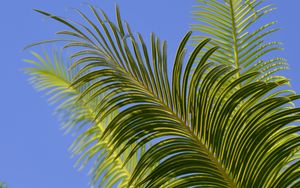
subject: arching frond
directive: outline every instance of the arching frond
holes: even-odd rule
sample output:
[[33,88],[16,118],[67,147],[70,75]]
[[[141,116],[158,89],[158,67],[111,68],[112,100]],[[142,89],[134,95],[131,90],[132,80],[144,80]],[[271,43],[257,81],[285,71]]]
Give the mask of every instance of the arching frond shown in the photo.
[[274,188],[291,187],[297,187],[300,182],[299,170],[300,162],[295,155],[300,147],[299,126],[291,126],[290,123],[300,120],[300,108],[285,109],[281,108],[300,97],[296,94],[268,97],[278,87],[287,83],[286,79],[267,82],[261,81],[249,82],[252,78],[261,75],[255,71],[238,76],[239,70],[227,65],[206,62],[218,48],[213,47],[205,51],[201,58],[197,58],[199,53],[208,45],[208,38],[198,44],[188,59],[185,58],[187,41],[191,38],[191,32],[187,33],[178,48],[170,76],[167,67],[166,43],[159,40],[155,35],[151,34],[150,45],[147,45],[141,35],[134,36],[128,24],[123,22],[117,8],[117,21],[115,25],[105,14],[91,6],[96,21],[92,21],[87,15],[78,11],[85,21],[84,24],[69,21],[42,11],[37,11],[66,25],[68,29],[60,33],[77,42],[66,43],[65,47],[79,47],[79,51],[71,55],[74,60],[72,67],[78,67],[80,73],[75,78],[72,86],[76,88],[85,88],[79,98],[85,98],[93,104],[96,97],[104,95],[96,104],[96,119],[101,122],[113,112],[119,110],[118,114],[111,119],[102,135],[104,139],[109,138],[109,143],[113,152],[117,150],[120,155],[125,151],[130,151],[125,163],[144,145],[148,143],[154,143],[141,158],[136,166],[127,186],[140,187],[168,187],[172,188],[199,187],[270,187]]
[[[76,165],[82,168],[90,161],[94,161],[94,164],[91,170],[92,178],[92,186],[103,187],[112,187],[118,185],[119,187],[123,187],[128,184],[128,181],[140,155],[141,154],[136,153],[133,159],[128,163],[124,164],[124,161],[128,154],[124,151],[123,155],[116,157],[117,153],[112,151],[112,147],[108,146],[108,139],[100,139],[106,126],[110,119],[113,118],[114,114],[109,115],[101,122],[95,118],[96,112],[94,104],[98,103],[101,97],[97,97],[92,100],[92,103],[87,104],[87,98],[78,98],[84,88],[75,88],[71,86],[71,78],[78,72],[74,70],[68,73],[66,61],[61,55],[56,52],[52,54],[53,58],[51,59],[47,53],[43,57],[36,53],[33,53],[37,60],[25,60],[33,65],[33,67],[24,69],[31,76],[30,81],[38,90],[47,92],[50,102],[58,104],[56,111],[56,113],[61,119],[63,124],[63,128],[68,132],[73,129],[79,133],[71,148],[75,156],[76,155],[81,155]],[[143,153],[145,149],[144,145],[139,152]]]
[[240,68],[240,74],[245,74],[251,72],[260,71],[264,73],[252,79],[265,80],[267,81],[272,80],[285,79],[281,76],[273,75],[277,72],[288,68],[288,65],[285,59],[277,57],[271,54],[275,51],[282,50],[281,43],[279,42],[270,42],[265,38],[279,29],[275,27],[276,21],[271,22],[259,27],[257,22],[276,8],[272,5],[264,5],[264,0],[196,0],[200,3],[195,8],[193,13],[195,20],[200,22],[192,25],[192,30],[202,32],[193,38],[196,44],[204,38],[209,37],[213,39],[208,47],[217,45],[221,47],[221,49],[210,57],[211,60],[218,62],[235,66],[236,68]]

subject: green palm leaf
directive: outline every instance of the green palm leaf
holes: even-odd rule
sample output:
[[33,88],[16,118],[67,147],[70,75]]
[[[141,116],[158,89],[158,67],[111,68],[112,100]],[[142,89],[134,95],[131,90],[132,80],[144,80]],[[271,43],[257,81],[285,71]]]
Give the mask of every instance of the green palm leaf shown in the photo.
[[279,29],[273,26],[277,23],[275,21],[266,24],[262,26],[258,26],[257,21],[261,19],[275,9],[273,5],[264,5],[264,0],[212,0],[208,1],[204,0],[197,0],[201,4],[196,6],[193,14],[196,20],[200,22],[200,24],[192,24],[192,30],[201,32],[201,34],[193,38],[196,44],[204,38],[211,37],[212,39],[211,45],[214,46],[216,45],[222,47],[219,51],[213,54],[210,59],[214,61],[235,66],[237,68],[241,69],[240,74],[242,75],[251,72],[260,71],[264,73],[248,81],[255,79],[262,80],[272,80],[281,79],[284,77],[275,75],[275,73],[281,70],[287,69],[288,65],[285,59],[277,57],[271,54],[275,51],[282,50],[281,43],[279,42],[269,42],[266,37],[275,32]]
[[[71,147],[74,155],[81,155],[77,163],[82,168],[90,161],[94,161],[94,164],[91,170],[92,178],[92,185],[100,187],[112,187],[117,185],[120,187],[124,187],[127,183],[139,157],[137,153],[132,160],[125,165],[124,161],[128,153],[124,153],[122,156],[116,157],[117,153],[112,151],[112,149],[108,144],[108,139],[100,139],[107,124],[107,123],[114,115],[110,115],[101,122],[96,119],[95,108],[93,105],[100,101],[99,97],[93,99],[93,103],[86,104],[86,98],[79,98],[83,88],[75,88],[71,86],[71,80],[74,74],[77,74],[77,71],[68,72],[66,68],[67,65],[61,55],[56,52],[53,55],[53,61],[47,53],[43,57],[35,53],[33,53],[37,60],[26,60],[34,66],[25,70],[30,76],[30,82],[40,91],[46,90],[48,95],[50,96],[50,102],[59,104],[56,110],[56,114],[61,118],[64,126],[63,128],[68,132],[73,129],[80,133]],[[109,152],[113,155],[108,156]]]
[[[62,23],[71,29],[57,33],[71,37],[72,42],[66,42],[65,47],[79,47],[77,52],[72,55],[74,62],[71,67],[80,69],[72,84],[76,88],[85,88],[79,98],[85,98],[96,106],[96,117],[100,122],[110,116],[111,112],[120,111],[117,115],[112,117],[101,137],[108,140],[113,152],[118,152],[120,156],[125,151],[130,151],[125,163],[147,143],[153,144],[140,159],[130,178],[128,186],[139,187],[235,187],[274,187],[278,188],[299,186],[300,173],[299,169],[300,163],[297,153],[300,145],[299,126],[293,126],[289,124],[300,119],[300,108],[283,108],[289,103],[299,98],[296,94],[275,94],[279,86],[287,84],[288,80],[282,79],[267,82],[259,80],[254,82],[248,81],[259,76],[257,72],[244,73],[240,75],[239,70],[227,65],[207,62],[218,48],[211,48],[204,50],[210,41],[206,39],[199,43],[188,59],[185,58],[187,42],[190,38],[191,32],[187,33],[178,47],[171,76],[167,69],[166,43],[159,40],[155,35],[151,34],[150,47],[145,43],[141,35],[134,36],[128,24],[124,26],[117,8],[117,25],[110,21],[104,12],[99,13],[95,8],[90,7],[97,21],[93,22],[84,14],[79,12],[87,23],[83,24],[69,21],[42,11],[37,11]],[[105,95],[95,105],[93,100],[100,95]],[[202,50],[206,51],[199,60],[198,55]]]

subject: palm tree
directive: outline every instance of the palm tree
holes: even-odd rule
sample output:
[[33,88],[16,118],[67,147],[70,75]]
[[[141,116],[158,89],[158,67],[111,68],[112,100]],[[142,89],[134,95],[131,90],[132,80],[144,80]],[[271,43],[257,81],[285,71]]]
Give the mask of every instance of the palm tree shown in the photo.
[[[277,187],[300,187],[299,154],[300,138],[298,134],[300,127],[292,124],[300,119],[300,109],[289,105],[292,101],[297,100],[300,96],[291,92],[286,92],[280,87],[289,81],[282,77],[278,79],[256,79],[266,74],[254,70],[241,72],[238,68],[222,61],[211,62],[225,49],[209,46],[216,40],[202,39],[187,58],[187,45],[192,33],[188,32],[183,38],[178,48],[171,73],[167,70],[166,42],[152,34],[149,46],[140,34],[134,35],[127,23],[123,24],[118,7],[116,11],[117,22],[113,23],[103,11],[99,11],[91,6],[96,21],[77,9],[85,23],[73,22],[42,11],[37,11],[66,25],[68,29],[57,34],[68,37],[59,40],[65,42],[64,48],[75,47],[76,51],[71,56],[71,65],[68,73],[62,60],[56,54],[52,60],[46,54],[44,58],[36,54],[38,61],[31,61],[35,66],[27,70],[38,89],[48,90],[54,102],[60,102],[58,109],[65,121],[66,127],[78,127],[84,129],[84,133],[78,136],[74,148],[75,154],[83,153],[80,161],[84,164],[95,156],[97,157],[93,171],[93,184],[102,187],[171,187]],[[229,2],[243,2],[237,0]]]

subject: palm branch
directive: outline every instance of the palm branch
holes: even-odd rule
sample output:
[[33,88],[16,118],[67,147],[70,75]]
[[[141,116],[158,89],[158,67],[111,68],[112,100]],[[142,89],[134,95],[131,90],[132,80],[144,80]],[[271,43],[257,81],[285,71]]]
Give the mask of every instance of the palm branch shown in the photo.
[[[167,64],[166,43],[160,41],[153,33],[148,46],[140,34],[134,35],[127,23],[123,24],[118,8],[116,13],[117,21],[115,25],[103,12],[91,7],[96,21],[92,21],[86,14],[78,11],[86,23],[75,22],[41,11],[37,11],[66,25],[69,29],[58,33],[67,36],[65,48],[74,47],[78,50],[71,55],[73,62],[71,67],[79,70],[72,83],[73,88],[84,88],[78,99],[87,98],[95,107],[96,119],[101,122],[113,112],[119,111],[118,115],[112,116],[100,139],[107,139],[112,149],[111,153],[116,152],[120,155],[129,150],[125,163],[135,154],[139,153],[138,149],[149,143],[153,144],[139,160],[130,178],[127,186],[140,187],[236,187],[273,187],[277,188],[288,187],[299,187],[300,177],[298,153],[300,144],[300,138],[298,134],[300,127],[290,124],[300,119],[300,108],[283,108],[290,102],[299,98],[300,96],[292,93],[275,94],[281,86],[288,83],[287,79],[271,79],[267,82],[263,80],[249,81],[263,74],[252,71],[246,72],[240,75],[240,69],[226,64],[209,62],[218,48],[214,47],[204,50],[210,41],[206,39],[199,43],[188,58],[185,57],[186,51],[186,44],[190,37],[192,32],[187,33],[178,48],[171,74],[169,73]],[[102,95],[103,97],[95,104],[94,99]],[[204,52],[199,59],[198,53]]]
[[204,0],[197,0],[200,5],[195,6],[194,19],[200,23],[192,24],[192,30],[202,32],[199,35],[194,37],[193,40],[196,44],[204,38],[209,37],[213,39],[208,47],[217,45],[222,48],[210,57],[211,60],[226,64],[232,65],[241,70],[240,74],[245,74],[251,72],[260,71],[264,73],[250,80],[256,79],[265,81],[284,78],[274,73],[289,68],[285,58],[277,57],[275,52],[283,49],[280,42],[276,42],[270,41],[267,37],[280,29],[276,27],[276,20],[261,26],[258,25],[257,21],[263,18],[276,8],[271,4],[264,5],[265,0],[212,0],[208,1]]
[[[105,187],[111,187],[115,186],[124,187],[127,183],[139,156],[136,154],[133,160],[128,163],[124,164],[124,160],[128,154],[125,153],[121,156],[116,157],[116,152],[112,152],[112,148],[108,144],[108,139],[100,139],[106,126],[108,121],[114,116],[113,114],[109,116],[101,122],[96,119],[95,108],[93,105],[99,101],[99,98],[94,99],[92,103],[87,104],[86,98],[78,99],[83,88],[75,88],[71,86],[71,82],[72,78],[78,71],[67,71],[68,61],[63,58],[61,54],[54,51],[52,60],[46,52],[43,57],[36,53],[33,53],[36,60],[25,60],[34,66],[25,69],[26,73],[30,75],[30,82],[38,91],[47,91],[46,94],[50,97],[48,102],[58,104],[56,111],[56,113],[61,119],[64,129],[68,132],[75,129],[75,132],[79,132],[76,139],[71,147],[71,149],[75,155],[81,155],[77,162],[77,166],[84,167],[89,161],[94,161],[91,171],[92,177],[92,186]],[[140,152],[143,153],[145,149],[144,147]],[[107,155],[113,153],[109,156]]]

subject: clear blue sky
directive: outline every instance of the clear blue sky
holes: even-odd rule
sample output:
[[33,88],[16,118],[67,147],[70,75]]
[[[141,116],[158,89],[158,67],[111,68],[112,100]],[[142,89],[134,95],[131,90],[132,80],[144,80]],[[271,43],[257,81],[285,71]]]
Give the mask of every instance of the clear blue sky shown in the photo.
[[[49,11],[59,15],[71,17],[74,15],[71,8],[86,7],[81,2],[88,2],[101,8],[113,15],[115,1],[120,5],[123,17],[130,23],[134,29],[149,37],[149,32],[154,32],[163,39],[168,40],[169,50],[173,54],[180,39],[189,28],[189,25],[192,21],[191,17],[192,5],[195,5],[195,0],[121,0],[117,1],[107,0],[92,0],[88,1],[76,0],[28,0],[20,1],[12,0],[1,2],[0,13],[0,39],[1,45],[0,56],[1,66],[0,83],[1,87],[0,98],[0,122],[0,180],[4,180],[13,188],[81,188],[88,187],[89,178],[86,170],[78,172],[73,166],[75,160],[70,158],[70,154],[67,150],[73,139],[70,135],[64,137],[59,128],[59,123],[53,115],[53,108],[48,105],[45,97],[35,91],[27,82],[27,76],[20,71],[26,66],[22,59],[31,57],[27,51],[23,52],[22,48],[30,43],[53,37],[54,32],[63,28],[61,25],[34,12],[33,8]],[[273,37],[277,40],[284,42],[285,51],[283,56],[288,59],[291,69],[284,74],[292,80],[292,88],[300,94],[300,46],[300,37],[299,33],[300,27],[300,0],[270,0],[269,2],[275,3],[279,9],[270,16],[270,21],[279,20],[279,26],[283,29]]]

